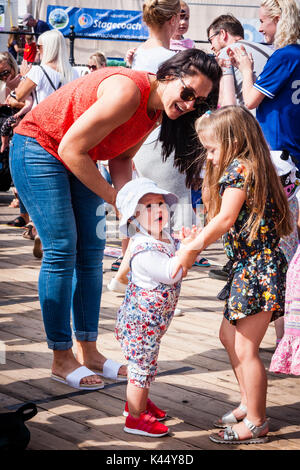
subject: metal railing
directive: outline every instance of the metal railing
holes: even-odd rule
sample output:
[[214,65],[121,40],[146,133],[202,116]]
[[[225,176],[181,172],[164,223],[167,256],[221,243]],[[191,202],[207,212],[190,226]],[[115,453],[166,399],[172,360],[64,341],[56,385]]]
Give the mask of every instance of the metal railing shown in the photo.
[[[144,42],[144,39],[129,39],[131,40],[120,38],[118,39],[111,37],[108,35],[102,36],[104,35],[94,36],[89,38],[84,35],[79,35],[75,33],[74,29],[74,25],[71,25],[70,28],[71,32],[63,37],[69,39],[70,43],[69,61],[72,66],[76,66],[74,55],[75,39],[84,39],[105,40],[124,41],[129,42],[127,41],[134,42]],[[0,31],[0,34],[11,34],[23,36],[26,35],[36,36],[34,32],[29,32],[25,31],[19,31],[15,32],[9,31]],[[200,40],[195,40],[194,43],[208,43],[208,41]],[[118,59],[120,58],[115,58]]]

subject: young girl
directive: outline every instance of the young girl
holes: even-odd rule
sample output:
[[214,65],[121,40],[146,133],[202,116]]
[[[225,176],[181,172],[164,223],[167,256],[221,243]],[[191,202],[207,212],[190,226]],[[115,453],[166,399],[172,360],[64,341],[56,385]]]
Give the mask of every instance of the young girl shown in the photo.
[[180,291],[181,269],[174,278],[170,277],[176,262],[175,252],[176,248],[174,241],[164,227],[168,223],[169,213],[167,206],[174,206],[178,200],[177,196],[165,190],[161,189],[151,180],[147,178],[137,178],[126,184],[118,193],[116,204],[122,215],[119,228],[127,236],[131,237],[130,249],[130,279],[123,302],[119,310],[115,332],[128,363],[128,373],[127,400],[124,413],[126,417],[125,432],[153,437],[160,437],[166,435],[169,431],[168,427],[158,421],[166,418],[166,412],[155,406],[148,397],[150,384],[154,380],[157,370],[157,361],[161,339],[167,330],[173,317]]
[[172,37],[170,41],[170,49],[178,52],[178,51],[192,48],[196,47],[194,41],[188,38],[184,38],[184,34],[186,34],[188,30],[189,26],[190,14],[190,10],[188,4],[184,1],[180,0],[180,17],[178,26],[176,32]]
[[178,268],[183,266],[183,272],[192,265],[197,254],[224,235],[224,244],[227,256],[233,261],[227,284],[227,293],[223,319],[220,330],[220,339],[227,351],[240,388],[241,398],[241,405],[217,421],[215,426],[227,428],[209,437],[216,443],[235,444],[242,443],[249,444],[267,442],[268,424],[266,417],[266,403],[267,381],[265,369],[259,355],[259,346],[270,322],[283,315],[284,308],[286,260],[278,245],[281,236],[288,235],[292,229],[287,198],[271,160],[270,152],[258,123],[248,110],[239,106],[227,106],[202,117],[197,122],[196,127],[199,137],[207,152],[206,171],[204,181],[205,199],[209,190],[208,214],[209,222],[202,231],[190,236],[189,244],[183,245],[178,253],[179,261]]

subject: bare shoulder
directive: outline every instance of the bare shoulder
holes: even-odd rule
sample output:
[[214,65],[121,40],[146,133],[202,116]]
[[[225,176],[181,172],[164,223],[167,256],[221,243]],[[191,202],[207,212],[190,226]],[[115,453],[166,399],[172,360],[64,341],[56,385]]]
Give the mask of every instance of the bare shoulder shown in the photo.
[[123,103],[129,103],[132,105],[139,106],[141,96],[139,87],[137,85],[133,80],[133,79],[127,76],[119,74],[115,74],[105,79],[99,86],[97,93],[98,99],[104,95],[109,95],[112,99],[121,101]]

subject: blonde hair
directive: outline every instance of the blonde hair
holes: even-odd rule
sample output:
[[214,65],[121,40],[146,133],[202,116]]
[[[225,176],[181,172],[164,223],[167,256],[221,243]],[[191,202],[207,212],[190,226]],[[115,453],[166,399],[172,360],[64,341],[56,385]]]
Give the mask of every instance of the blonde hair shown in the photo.
[[180,0],[146,0],[143,5],[143,19],[147,26],[152,27],[161,27],[174,16],[180,12]]
[[275,49],[282,48],[290,44],[295,44],[300,36],[300,18],[298,6],[294,0],[262,0],[261,7],[265,8],[268,16],[272,19],[279,17],[274,40],[274,45]]
[[100,67],[106,66],[106,59],[105,54],[99,51],[94,53],[88,58],[91,59],[95,59],[97,66],[97,68],[102,68]]
[[271,159],[270,151],[258,122],[248,110],[241,106],[225,106],[208,115],[204,115],[196,121],[196,128],[200,141],[208,135],[221,146],[219,165],[215,166],[207,159],[203,188],[209,188],[210,195],[208,209],[209,220],[219,213],[221,205],[220,188],[219,181],[233,160],[238,159],[246,169],[245,189],[246,195],[246,203],[250,210],[250,216],[243,228],[249,232],[248,238],[250,242],[256,238],[261,222],[264,217],[267,199],[272,201],[274,208],[274,223],[279,238],[292,232],[292,225],[287,198]]
[[46,65],[47,63],[52,62],[56,64],[56,69],[60,74],[62,83],[64,84],[74,79],[74,75],[73,70],[69,62],[67,51],[66,43],[63,35],[56,29],[52,29],[41,34],[38,38],[37,44],[43,46],[43,53],[41,63]]
[[9,66],[14,70],[15,74],[15,77],[18,73],[18,65],[16,61],[12,55],[8,52],[0,52],[0,63],[5,62],[6,62],[8,66]]

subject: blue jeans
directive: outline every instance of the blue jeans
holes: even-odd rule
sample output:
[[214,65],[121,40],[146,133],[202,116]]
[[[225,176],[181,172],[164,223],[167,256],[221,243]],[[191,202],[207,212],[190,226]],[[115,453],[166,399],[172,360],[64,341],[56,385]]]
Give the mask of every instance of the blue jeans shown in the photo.
[[43,252],[43,259],[39,277],[39,296],[49,349],[66,350],[72,347],[72,332],[70,322],[70,315],[72,309],[73,327],[76,339],[83,341],[96,341],[97,337],[100,305],[102,290],[102,263],[105,244],[105,214],[103,200],[85,186],[71,173],[67,170],[61,162],[42,148],[35,139],[14,134],[10,155],[10,165],[14,183],[35,225],[42,242]]

